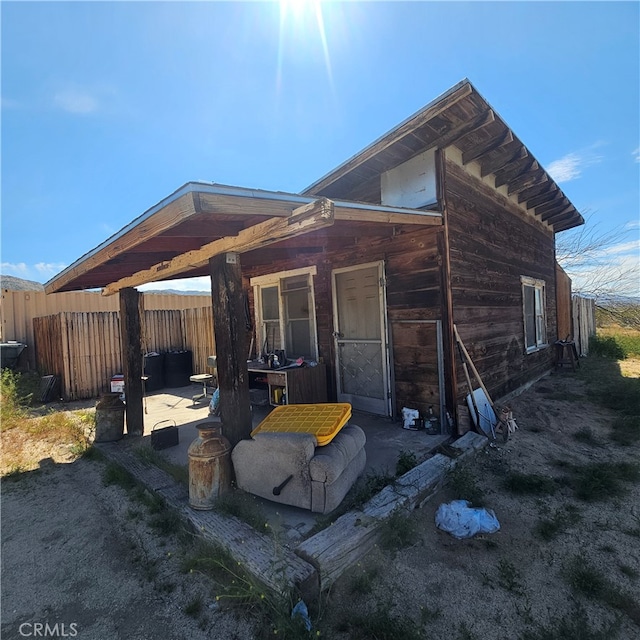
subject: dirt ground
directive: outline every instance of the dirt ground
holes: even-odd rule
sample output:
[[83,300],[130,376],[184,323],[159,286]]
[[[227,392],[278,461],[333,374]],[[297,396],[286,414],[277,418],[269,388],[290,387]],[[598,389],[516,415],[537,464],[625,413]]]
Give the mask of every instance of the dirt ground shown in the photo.
[[[546,377],[510,403],[519,428],[510,442],[484,451],[421,509],[413,512],[405,524],[412,537],[408,546],[394,551],[378,548],[344,575],[313,611],[314,633],[339,640],[351,638],[550,639],[638,638],[640,629],[640,484],[626,483],[624,493],[592,501],[577,498],[569,470],[592,463],[638,462],[639,446],[618,446],[608,438],[613,413],[588,402],[592,388],[576,374],[560,372]],[[34,637],[34,623],[58,625],[58,634],[84,639],[210,638],[253,639],[251,622],[219,608],[212,585],[203,575],[182,572],[182,539],[176,534],[165,535],[152,528],[144,507],[121,488],[103,484],[104,461],[72,458],[68,451],[57,451],[51,459],[42,459],[39,470],[23,473],[2,484],[2,638]],[[501,531],[459,541],[434,527],[436,508],[466,491],[496,513]],[[554,492],[517,495],[504,487],[513,471],[553,478]],[[626,362],[627,375],[639,375],[638,361]],[[558,525],[547,537],[541,534],[544,522]]]

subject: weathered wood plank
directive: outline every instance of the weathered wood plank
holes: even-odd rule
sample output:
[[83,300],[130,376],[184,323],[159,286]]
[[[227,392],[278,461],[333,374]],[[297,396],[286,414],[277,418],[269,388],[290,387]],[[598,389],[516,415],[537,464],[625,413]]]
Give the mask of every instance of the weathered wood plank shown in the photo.
[[324,197],[312,203],[299,207],[287,218],[272,218],[240,231],[237,236],[226,237],[206,244],[199,249],[182,254],[168,261],[162,262],[112,283],[103,289],[103,296],[111,295],[124,288],[138,286],[145,283],[167,279],[199,266],[205,266],[211,257],[226,253],[247,251],[267,246],[285,238],[289,238],[331,225],[335,222],[333,204]]
[[143,375],[142,332],[141,317],[143,312],[142,303],[143,299],[137,290],[129,287],[120,291],[120,320],[123,372],[125,381],[126,407],[126,422],[128,434],[134,436],[142,436],[144,432],[143,393],[142,375]]
[[474,160],[479,160],[483,156],[513,141],[513,135],[510,129],[506,129],[502,135],[497,137],[492,137],[488,140],[482,143],[463,151],[462,156],[462,160],[465,165]]
[[379,539],[381,525],[394,513],[400,509],[413,509],[420,506],[435,493],[445,479],[445,472],[470,455],[474,454],[488,444],[488,439],[478,434],[469,432],[464,438],[459,440],[460,457],[451,460],[439,453],[416,467],[400,478],[392,485],[386,487],[363,506],[361,510],[348,512],[339,518],[327,528],[314,536],[304,541],[296,548],[295,552],[318,569],[323,590],[329,587],[351,566],[359,561],[372,549]]
[[249,437],[252,425],[251,408],[249,397],[247,362],[247,347],[244,302],[239,254],[225,254],[216,256],[210,259],[210,266],[212,297],[215,319],[214,327],[218,372],[218,384],[220,391],[220,409],[225,437],[230,441],[232,447],[241,440]]
[[159,495],[191,525],[198,536],[224,549],[249,573],[270,588],[280,593],[288,593],[291,587],[296,588],[301,596],[313,601],[319,594],[319,577],[314,567],[286,548],[235,517],[223,515],[215,511],[197,511],[188,506],[186,489],[176,484],[169,474],[154,466],[148,464],[119,444],[102,443],[98,445],[108,458],[123,466],[137,481]]

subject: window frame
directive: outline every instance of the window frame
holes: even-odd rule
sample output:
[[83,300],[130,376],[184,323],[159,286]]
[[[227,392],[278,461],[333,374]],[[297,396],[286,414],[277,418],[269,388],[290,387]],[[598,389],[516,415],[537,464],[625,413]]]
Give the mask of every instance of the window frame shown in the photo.
[[[533,353],[548,347],[547,333],[546,294],[546,281],[527,276],[521,276],[522,301],[525,354]],[[527,318],[532,314],[527,312],[527,297],[525,291],[526,287],[533,289],[533,327],[535,334],[533,337],[533,344],[529,345],[529,339],[527,325]]]
[[[317,266],[311,266],[291,270],[287,270],[250,278],[250,284],[253,288],[254,296],[255,330],[257,347],[256,352],[260,354],[265,338],[265,328],[267,324],[274,325],[274,320],[263,321],[262,296],[262,288],[277,287],[278,291],[279,327],[279,344],[285,351],[288,359],[301,354],[289,353],[286,347],[289,334],[285,300],[287,292],[284,286],[284,281],[290,278],[306,276],[308,283],[309,311],[309,333],[311,353],[311,358],[317,362],[319,356],[318,349],[317,326],[314,284],[314,278],[317,274]],[[271,346],[271,351],[275,347]]]

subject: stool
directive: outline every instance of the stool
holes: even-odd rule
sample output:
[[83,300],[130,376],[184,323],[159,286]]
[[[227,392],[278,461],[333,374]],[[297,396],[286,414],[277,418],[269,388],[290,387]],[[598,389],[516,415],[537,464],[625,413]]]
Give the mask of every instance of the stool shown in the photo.
[[207,382],[211,381],[215,377],[211,374],[196,374],[189,377],[190,381],[194,383],[202,383],[203,387],[203,391],[202,394],[193,395],[192,400],[193,404],[199,401],[207,398]]
[[565,365],[571,365],[573,371],[580,367],[579,359],[576,347],[574,341],[568,340],[559,340],[555,342],[556,354],[556,368],[559,368]]

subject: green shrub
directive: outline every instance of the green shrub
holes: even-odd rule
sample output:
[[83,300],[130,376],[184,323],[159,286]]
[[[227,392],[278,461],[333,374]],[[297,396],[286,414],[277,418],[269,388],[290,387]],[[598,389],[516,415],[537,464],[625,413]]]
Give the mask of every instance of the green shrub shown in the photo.
[[28,415],[26,409],[24,399],[20,397],[18,386],[20,375],[8,369],[2,369],[0,373],[0,423],[2,430],[7,430],[18,426]]
[[504,485],[510,492],[519,495],[551,495],[555,493],[559,486],[554,479],[549,477],[536,474],[524,474],[516,472],[512,472],[505,478]]
[[632,463],[620,462],[618,463],[594,463],[573,467],[571,483],[577,497],[586,501],[592,501],[603,500],[620,495],[625,492],[624,482],[637,482],[640,478],[640,466]]
[[402,450],[400,451],[396,465],[396,476],[400,476],[403,475],[415,467],[418,463],[415,453]]
[[482,507],[485,505],[483,489],[478,484],[478,480],[468,464],[457,464],[451,471],[447,472],[447,482],[455,500],[467,500],[473,507]]

